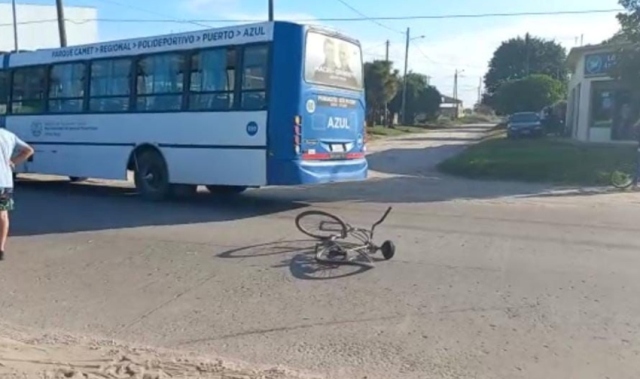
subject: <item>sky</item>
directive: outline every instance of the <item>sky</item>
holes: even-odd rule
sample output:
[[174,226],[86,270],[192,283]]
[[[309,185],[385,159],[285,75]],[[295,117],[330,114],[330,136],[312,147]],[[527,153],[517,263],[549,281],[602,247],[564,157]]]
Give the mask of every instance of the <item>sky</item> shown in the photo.
[[[331,26],[361,41],[365,60],[384,59],[386,40],[390,41],[390,58],[397,69],[403,70],[405,54],[406,29],[410,29],[409,69],[429,76],[431,84],[447,95],[453,95],[454,72],[459,69],[459,96],[467,106],[472,106],[478,99],[478,87],[493,53],[502,41],[529,33],[535,36],[557,41],[568,49],[583,44],[598,43],[611,36],[618,28],[615,12],[590,14],[501,17],[451,18],[447,17],[405,20],[375,21],[364,17],[438,16],[472,14],[576,11],[614,9],[620,9],[617,0],[540,0],[531,2],[508,0],[453,0],[435,1],[413,0],[381,1],[367,0],[274,0],[276,20],[290,20]],[[99,40],[104,41],[154,35],[238,24],[245,20],[265,20],[267,16],[267,0],[64,0],[65,6],[85,6],[97,8],[99,19]],[[35,4],[53,4],[55,0],[17,0]],[[362,18],[357,21],[324,21],[332,18]],[[184,20],[209,20],[194,23]],[[125,22],[121,19],[147,21]],[[149,22],[149,20],[166,20],[163,22]]]

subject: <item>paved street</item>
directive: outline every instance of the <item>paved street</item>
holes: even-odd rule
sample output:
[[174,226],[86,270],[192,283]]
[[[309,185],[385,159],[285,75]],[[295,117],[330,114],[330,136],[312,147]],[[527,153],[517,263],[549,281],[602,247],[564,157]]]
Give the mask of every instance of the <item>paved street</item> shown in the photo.
[[[65,333],[132,344],[186,351],[268,367],[279,365],[331,378],[405,379],[446,378],[638,378],[640,368],[640,198],[636,195],[560,189],[540,185],[466,181],[437,174],[433,165],[480,137],[487,127],[469,126],[375,143],[370,149],[371,179],[365,182],[335,184],[309,188],[271,188],[252,191],[235,201],[215,200],[204,194],[191,201],[162,204],[145,204],[126,187],[58,182],[23,182],[19,188],[8,257],[0,266],[0,319],[9,325],[29,327],[45,333]],[[328,268],[317,265],[309,255],[311,244],[294,227],[295,214],[310,207],[334,211],[353,224],[369,225],[391,204],[395,211],[377,232],[379,239],[394,239],[398,255],[368,271],[355,267]]]

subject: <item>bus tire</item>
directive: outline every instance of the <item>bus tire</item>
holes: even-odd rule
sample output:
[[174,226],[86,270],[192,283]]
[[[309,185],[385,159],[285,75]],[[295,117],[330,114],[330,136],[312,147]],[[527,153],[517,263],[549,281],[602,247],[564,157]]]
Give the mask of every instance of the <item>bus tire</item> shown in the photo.
[[167,165],[163,157],[158,152],[151,150],[146,150],[136,155],[137,164],[134,167],[134,182],[137,190],[144,199],[154,201],[159,201],[167,199],[171,195],[172,187],[169,182]]
[[241,186],[221,185],[207,185],[206,187],[208,191],[212,194],[219,195],[237,195],[245,191],[249,187],[245,186]]

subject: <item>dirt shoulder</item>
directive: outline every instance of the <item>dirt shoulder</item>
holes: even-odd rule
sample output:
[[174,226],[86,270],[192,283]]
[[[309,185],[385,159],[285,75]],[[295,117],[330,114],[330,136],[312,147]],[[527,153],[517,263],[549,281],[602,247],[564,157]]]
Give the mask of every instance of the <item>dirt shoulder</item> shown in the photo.
[[60,379],[64,378],[111,379],[134,378],[145,379],[176,378],[231,379],[291,379],[312,378],[282,368],[248,369],[244,363],[223,361],[219,359],[202,357],[194,354],[140,347],[128,346],[114,341],[100,340],[63,334],[39,334],[3,325],[0,328],[0,378],[35,378]]

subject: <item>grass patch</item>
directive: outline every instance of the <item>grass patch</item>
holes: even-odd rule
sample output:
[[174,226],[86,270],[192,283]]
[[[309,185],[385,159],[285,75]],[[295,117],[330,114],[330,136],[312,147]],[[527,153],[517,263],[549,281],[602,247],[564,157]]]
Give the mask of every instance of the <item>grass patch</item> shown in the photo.
[[381,126],[376,126],[372,127],[367,127],[367,132],[371,137],[376,138],[399,136],[412,133],[422,133],[427,132],[427,128],[422,127],[410,126],[395,126],[394,128],[390,128]]
[[472,146],[460,154],[439,164],[438,169],[446,173],[476,179],[491,179],[578,185],[608,185],[612,171],[624,165],[633,164],[635,157],[635,146],[623,145],[604,145],[582,144],[571,141],[548,139],[526,140],[508,140],[501,134]]

